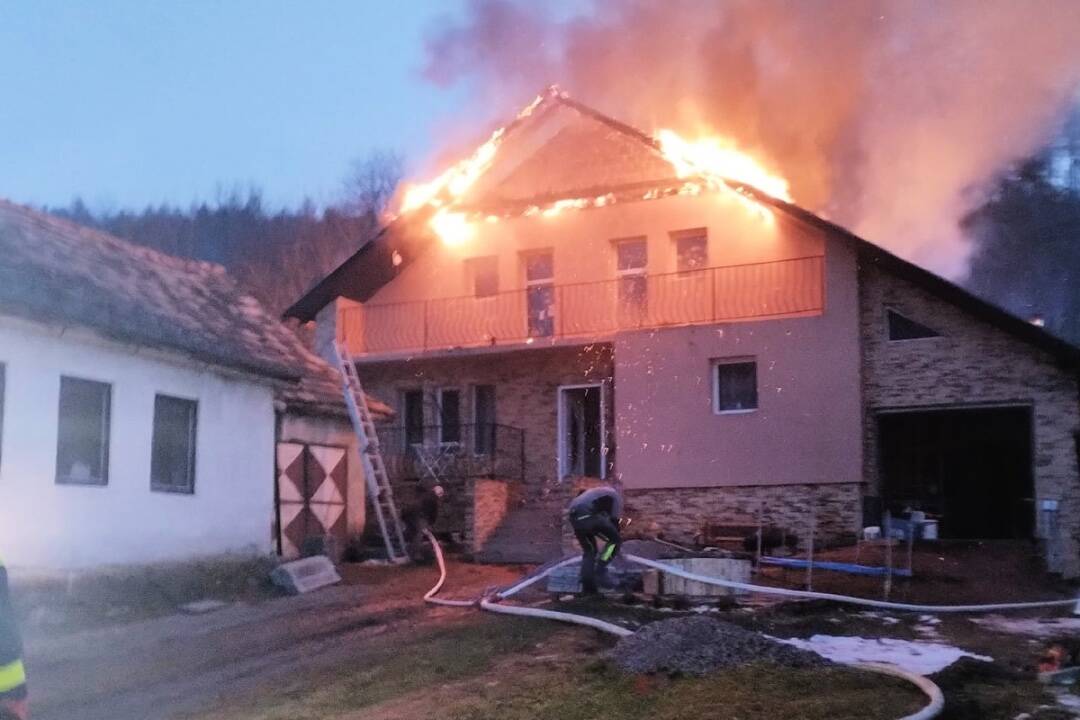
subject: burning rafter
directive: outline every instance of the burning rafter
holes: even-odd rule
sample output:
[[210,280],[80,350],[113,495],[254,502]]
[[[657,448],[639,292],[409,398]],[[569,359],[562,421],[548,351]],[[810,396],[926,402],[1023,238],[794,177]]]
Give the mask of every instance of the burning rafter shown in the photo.
[[[730,192],[765,221],[773,221],[772,209],[753,199],[757,192],[791,203],[787,181],[738,148],[730,139],[712,136],[691,141],[666,128],[650,136],[599,114],[569,99],[565,93],[552,85],[521,110],[511,123],[498,129],[470,155],[452,166],[428,183],[412,185],[406,188],[400,210],[401,215],[427,207],[432,212],[427,224],[447,245],[459,245],[474,236],[477,222],[495,223],[504,218],[530,216],[552,217],[567,210],[603,207],[618,202],[649,200],[678,195],[696,195],[706,191]],[[522,122],[548,103],[560,103],[640,140],[672,166],[677,183],[651,183],[645,188],[635,188],[578,197],[547,198],[542,202],[505,206],[498,209],[468,207],[464,201],[465,195],[492,165],[502,143]]]

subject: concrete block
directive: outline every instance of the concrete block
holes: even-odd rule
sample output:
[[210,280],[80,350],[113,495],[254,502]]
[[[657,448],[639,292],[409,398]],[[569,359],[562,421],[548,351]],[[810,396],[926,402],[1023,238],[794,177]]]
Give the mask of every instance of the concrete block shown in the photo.
[[338,583],[342,580],[332,562],[325,556],[313,556],[282,564],[271,572],[271,579],[274,584],[279,586],[294,594],[306,593],[319,588]]

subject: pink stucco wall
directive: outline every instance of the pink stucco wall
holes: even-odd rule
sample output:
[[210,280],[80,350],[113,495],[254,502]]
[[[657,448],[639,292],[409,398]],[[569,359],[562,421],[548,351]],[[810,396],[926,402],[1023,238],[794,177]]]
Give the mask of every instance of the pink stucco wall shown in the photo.
[[[857,280],[855,250],[837,238],[826,245],[826,310],[821,316],[622,333],[615,338],[616,473],[628,489],[776,484],[861,482],[862,454]],[[749,357],[757,360],[759,409],[741,414],[716,415],[713,410],[711,366],[713,359]]]

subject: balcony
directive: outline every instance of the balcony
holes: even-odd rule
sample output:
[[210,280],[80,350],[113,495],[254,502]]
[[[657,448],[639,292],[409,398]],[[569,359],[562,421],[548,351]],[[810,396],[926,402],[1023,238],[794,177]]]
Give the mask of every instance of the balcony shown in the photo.
[[383,304],[367,304],[342,311],[341,334],[354,356],[367,356],[507,345],[543,341],[604,339],[617,331],[819,314],[824,308],[824,257],[819,255],[771,262],[715,267],[686,272],[657,275],[627,275],[611,280],[572,284],[535,284],[528,288],[479,297],[474,296]]

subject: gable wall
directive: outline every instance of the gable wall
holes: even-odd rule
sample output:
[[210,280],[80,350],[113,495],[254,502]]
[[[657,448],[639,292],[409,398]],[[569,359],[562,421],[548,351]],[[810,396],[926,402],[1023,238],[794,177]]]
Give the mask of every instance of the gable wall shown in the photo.
[[[1041,500],[1059,500],[1061,521],[1067,526],[1062,570],[1074,575],[1080,571],[1080,478],[1074,434],[1080,429],[1080,410],[1076,375],[1058,366],[1053,357],[899,277],[868,264],[860,268],[860,311],[864,399],[864,472],[872,495],[878,491],[876,410],[933,406],[967,406],[981,404],[1024,404],[1033,407],[1036,508]],[[940,333],[942,337],[888,342],[885,313],[888,306]]]

